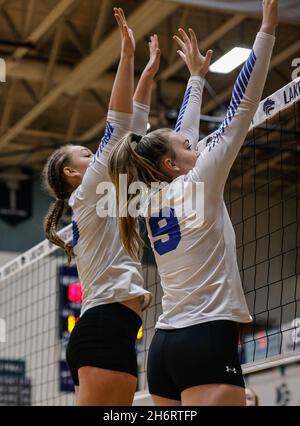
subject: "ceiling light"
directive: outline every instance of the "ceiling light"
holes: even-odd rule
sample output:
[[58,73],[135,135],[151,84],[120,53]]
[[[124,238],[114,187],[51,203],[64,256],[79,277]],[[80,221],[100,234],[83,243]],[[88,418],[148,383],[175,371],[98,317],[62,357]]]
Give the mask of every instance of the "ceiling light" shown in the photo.
[[220,73],[225,74],[229,73],[247,60],[251,52],[251,49],[242,48],[238,47],[235,47],[223,56],[210,66],[210,71],[214,73]]

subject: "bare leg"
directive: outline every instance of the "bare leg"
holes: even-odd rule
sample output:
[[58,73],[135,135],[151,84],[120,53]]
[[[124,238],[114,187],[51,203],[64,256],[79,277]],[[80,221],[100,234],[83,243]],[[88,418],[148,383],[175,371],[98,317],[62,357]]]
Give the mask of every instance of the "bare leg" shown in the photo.
[[181,393],[182,403],[183,406],[246,406],[245,389],[241,387],[232,385],[222,384],[210,384],[208,385],[202,385],[189,388],[185,390]]
[[132,405],[137,383],[137,378],[127,373],[92,367],[81,367],[78,371],[80,385],[78,394],[77,403],[80,406],[117,406],[128,406]]
[[154,395],[151,395],[151,397],[155,406],[181,406],[181,401],[170,399],[169,399]]
[[75,386],[75,405],[78,405],[78,398],[79,390],[79,386]]

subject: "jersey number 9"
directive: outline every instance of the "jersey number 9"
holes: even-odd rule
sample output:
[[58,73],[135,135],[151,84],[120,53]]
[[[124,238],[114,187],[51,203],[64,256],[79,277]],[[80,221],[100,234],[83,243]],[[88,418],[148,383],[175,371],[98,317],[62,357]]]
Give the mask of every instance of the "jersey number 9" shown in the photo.
[[179,222],[174,209],[172,208],[161,208],[158,216],[152,217],[149,220],[149,225],[151,229],[152,237],[157,240],[154,242],[154,249],[159,255],[163,255],[176,249],[178,246],[181,239],[181,234]]

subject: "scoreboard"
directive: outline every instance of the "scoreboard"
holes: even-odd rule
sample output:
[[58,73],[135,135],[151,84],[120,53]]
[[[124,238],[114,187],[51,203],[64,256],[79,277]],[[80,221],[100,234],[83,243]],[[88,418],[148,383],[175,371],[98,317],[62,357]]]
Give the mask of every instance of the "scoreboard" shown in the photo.
[[80,283],[76,266],[60,266],[58,271],[59,299],[59,335],[61,342],[61,358],[59,362],[59,375],[60,379],[59,388],[60,392],[74,392],[74,386],[66,360],[66,350],[71,332],[79,318],[81,309],[82,295],[81,283]]
[[67,339],[71,333],[75,325],[79,318],[82,300],[82,289],[81,284],[79,280],[76,266],[61,266],[59,269],[59,283],[60,305],[60,339]]

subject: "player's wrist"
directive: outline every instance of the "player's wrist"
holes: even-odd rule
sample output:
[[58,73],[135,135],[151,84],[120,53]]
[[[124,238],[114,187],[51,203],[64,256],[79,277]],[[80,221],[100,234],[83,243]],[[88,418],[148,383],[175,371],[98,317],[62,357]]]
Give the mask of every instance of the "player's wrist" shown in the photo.
[[262,24],[261,29],[260,27],[260,32],[267,33],[265,34],[275,35],[276,29],[277,26],[266,24]]
[[146,67],[143,72],[142,75],[143,78],[150,82],[152,82],[153,81],[156,74],[156,72],[152,70],[151,71],[151,67],[148,68]]
[[121,51],[120,60],[125,61],[129,61],[133,60],[135,51],[127,51],[129,50],[122,49]]
[[190,71],[190,76],[193,77],[193,76],[198,77],[204,78],[206,76],[207,72],[208,71],[198,70],[192,70],[194,71]]

